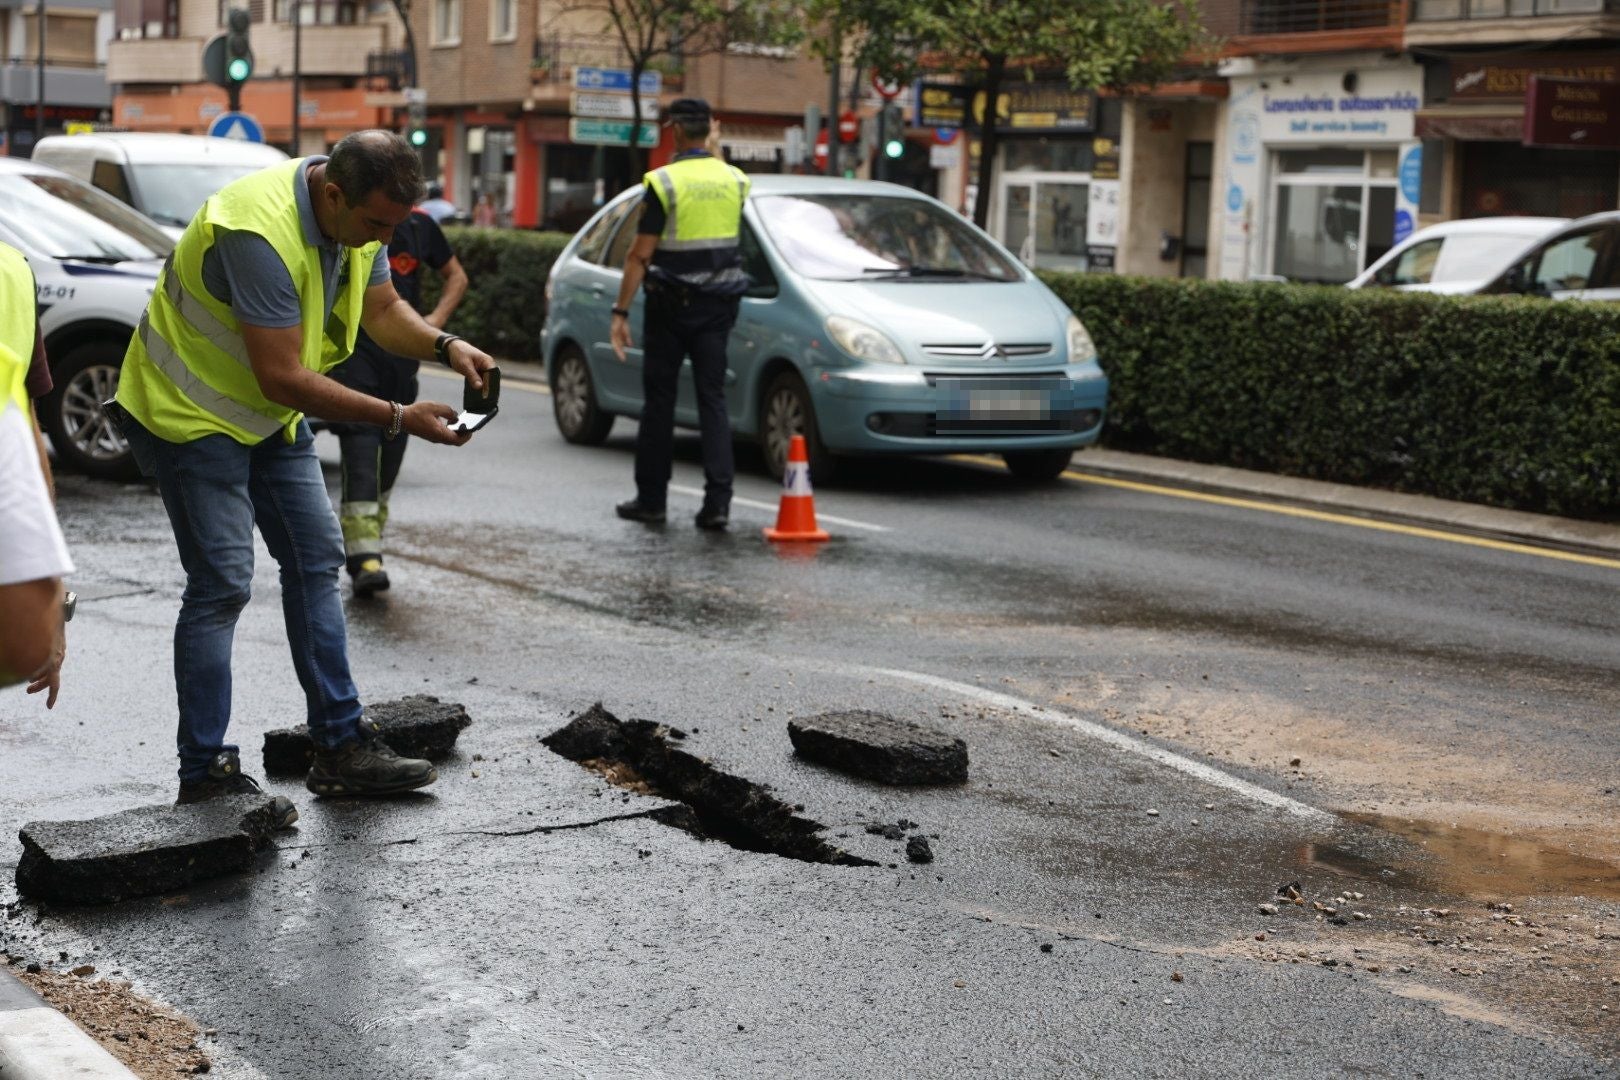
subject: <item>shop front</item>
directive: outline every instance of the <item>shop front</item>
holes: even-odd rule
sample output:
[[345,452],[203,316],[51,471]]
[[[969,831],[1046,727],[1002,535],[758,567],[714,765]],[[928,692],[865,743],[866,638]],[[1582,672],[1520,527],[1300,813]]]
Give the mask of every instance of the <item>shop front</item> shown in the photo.
[[1415,229],[1425,160],[1413,127],[1422,92],[1422,69],[1416,64],[1369,57],[1366,63],[1338,61],[1332,66],[1250,64],[1231,72],[1231,93],[1223,132],[1218,276],[1231,281],[1258,278],[1337,284],[1350,280]]
[[1532,76],[1598,83],[1620,83],[1620,52],[1600,48],[1480,53],[1430,60],[1425,105],[1417,116],[1416,131],[1430,156],[1452,161],[1444,186],[1436,184],[1433,205],[1423,207],[1447,218],[1516,215],[1575,217],[1616,208],[1620,198],[1620,150],[1573,145],[1538,147],[1524,145],[1526,95]]

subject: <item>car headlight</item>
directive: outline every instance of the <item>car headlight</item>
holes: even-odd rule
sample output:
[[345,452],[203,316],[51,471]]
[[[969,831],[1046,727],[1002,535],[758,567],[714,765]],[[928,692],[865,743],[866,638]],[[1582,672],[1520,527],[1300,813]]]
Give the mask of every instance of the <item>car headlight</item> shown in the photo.
[[905,359],[892,341],[880,331],[862,322],[850,318],[830,315],[826,322],[827,332],[840,349],[857,359],[876,362],[903,364]]
[[1070,363],[1082,363],[1096,358],[1097,351],[1093,340],[1081,321],[1071,313],[1067,325],[1067,333],[1068,355]]

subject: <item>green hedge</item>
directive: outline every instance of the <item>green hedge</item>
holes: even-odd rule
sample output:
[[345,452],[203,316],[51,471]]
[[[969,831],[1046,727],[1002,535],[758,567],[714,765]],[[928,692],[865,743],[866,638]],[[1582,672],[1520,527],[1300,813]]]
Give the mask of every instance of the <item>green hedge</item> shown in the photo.
[[1105,275],[1046,274],[1045,281],[1085,320],[1112,385],[1104,444],[1121,449],[1542,512],[1613,520],[1620,511],[1620,305],[1486,297],[1446,297],[1318,287],[1135,279]]
[[[539,338],[546,312],[544,285],[552,265],[570,238],[567,234],[470,227],[448,227],[445,234],[470,279],[469,293],[450,321],[448,329],[463,336],[492,355],[515,360],[539,360]],[[437,275],[428,274],[424,294],[428,306],[437,301],[438,289]]]

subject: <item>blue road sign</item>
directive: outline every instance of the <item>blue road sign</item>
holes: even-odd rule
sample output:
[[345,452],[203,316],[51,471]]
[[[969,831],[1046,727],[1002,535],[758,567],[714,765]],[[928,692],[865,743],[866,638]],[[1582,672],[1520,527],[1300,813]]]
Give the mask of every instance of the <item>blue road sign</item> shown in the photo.
[[[629,70],[591,67],[575,67],[574,72],[574,88],[578,90],[630,93],[631,88],[631,74]],[[660,72],[644,72],[640,80],[642,93],[656,95],[662,92],[662,78]]]
[[264,143],[264,134],[262,126],[252,115],[240,112],[224,112],[214,119],[206,133],[211,136],[256,143]]

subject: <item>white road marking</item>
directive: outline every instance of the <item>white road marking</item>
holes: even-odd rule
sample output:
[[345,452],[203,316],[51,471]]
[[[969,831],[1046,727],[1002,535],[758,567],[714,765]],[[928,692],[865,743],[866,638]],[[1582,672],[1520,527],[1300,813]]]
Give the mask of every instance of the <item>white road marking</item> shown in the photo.
[[[873,524],[835,516],[823,514],[818,511],[817,516],[818,522],[825,522],[845,527],[876,532],[886,532],[891,531],[890,527]],[[733,497],[733,504],[768,511],[774,514],[778,509],[778,505],[746,498]],[[706,493],[701,489],[671,484],[669,491],[702,499]]]
[[897,669],[857,669],[927,686],[948,693],[974,699],[1005,710],[1071,729],[1121,751],[1143,757],[1266,806],[1304,818],[1325,823],[1334,820],[1333,815],[1228,774],[1218,769],[1145,742],[1111,728],[1007,695],[975,686],[921,673]]

